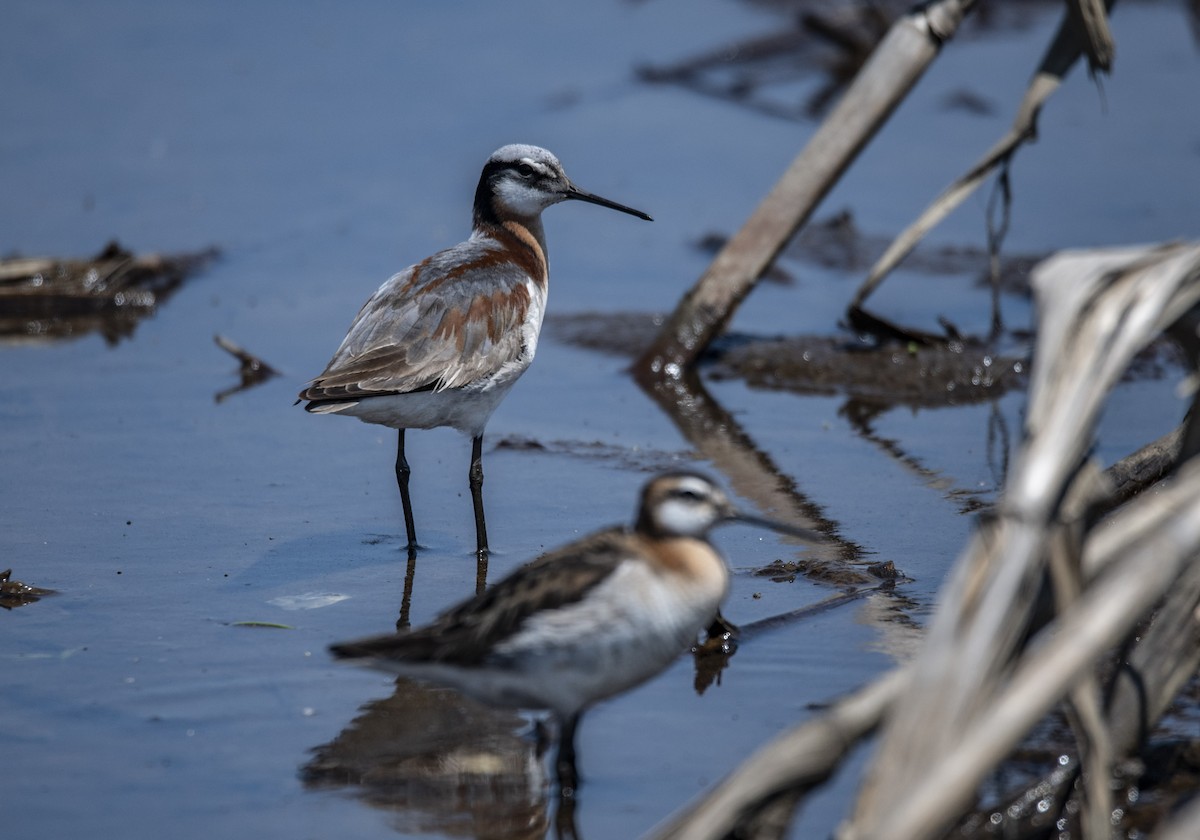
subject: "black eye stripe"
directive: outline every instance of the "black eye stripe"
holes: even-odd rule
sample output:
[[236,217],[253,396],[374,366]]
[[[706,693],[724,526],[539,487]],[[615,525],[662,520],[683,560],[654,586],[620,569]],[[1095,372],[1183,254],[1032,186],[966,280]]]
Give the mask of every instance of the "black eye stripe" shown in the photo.
[[484,168],[481,179],[494,183],[503,178],[516,174],[523,178],[540,177],[542,173],[539,168],[523,161],[489,161]]

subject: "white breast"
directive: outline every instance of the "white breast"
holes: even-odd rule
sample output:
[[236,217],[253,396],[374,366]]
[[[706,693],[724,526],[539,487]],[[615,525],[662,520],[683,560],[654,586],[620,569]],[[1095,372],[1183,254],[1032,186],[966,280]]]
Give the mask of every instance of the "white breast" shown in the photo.
[[712,621],[724,592],[724,585],[688,586],[675,575],[664,575],[643,562],[630,559],[619,567],[607,579],[592,589],[582,601],[530,618],[519,632],[496,648],[497,659],[522,675],[525,690],[537,693],[538,704],[570,715],[596,701],[628,689],[659,673],[696,640],[698,633]]

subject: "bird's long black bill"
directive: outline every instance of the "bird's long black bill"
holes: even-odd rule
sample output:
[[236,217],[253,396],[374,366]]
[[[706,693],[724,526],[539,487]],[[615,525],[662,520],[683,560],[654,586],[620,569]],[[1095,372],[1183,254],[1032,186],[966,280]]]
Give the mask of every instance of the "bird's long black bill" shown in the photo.
[[644,220],[653,221],[652,217],[643,212],[579,189],[572,185],[565,195],[569,198],[595,204],[635,216]]
[[739,512],[728,521],[738,522],[755,527],[759,527],[806,540],[812,542],[824,542],[827,538],[822,534],[813,530],[799,527],[773,520],[746,514]]

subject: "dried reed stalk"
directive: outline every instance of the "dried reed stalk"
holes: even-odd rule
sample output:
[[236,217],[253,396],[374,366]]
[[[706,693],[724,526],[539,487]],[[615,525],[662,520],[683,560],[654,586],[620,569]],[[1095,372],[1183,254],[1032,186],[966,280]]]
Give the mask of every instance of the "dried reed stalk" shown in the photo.
[[[856,293],[850,307],[852,313],[860,308],[882,281],[913,249],[924,236],[941,222],[982,184],[991,174],[1010,160],[1020,146],[1036,138],[1038,115],[1042,106],[1058,88],[1069,71],[1085,53],[1103,55],[1107,38],[1107,58],[1111,62],[1111,37],[1108,33],[1104,4],[1085,0],[1080,5],[1088,7],[1086,12],[1080,12],[1074,4],[1070,4],[1051,43],[1030,83],[1009,129],[980,159],[975,165],[943,191],[910,226],[897,236],[871,269]],[[1092,64],[1107,69],[1106,64]]]
[[693,288],[683,298],[634,369],[642,381],[674,376],[693,363],[720,332],[773,260],[936,57],[942,44],[952,37],[975,0],[937,0],[898,19],[853,82],[848,91],[742,228],[728,241]]
[[1060,255],[1039,266],[1034,276],[1040,321],[1024,446],[1015,460],[996,518],[979,531],[954,569],[915,667],[912,689],[896,706],[845,838],[924,838],[946,829],[971,802],[981,780],[1026,735],[1035,722],[1085,678],[1103,651],[1120,641],[1175,584],[1186,561],[1200,549],[1200,472],[1182,471],[1173,488],[1148,499],[1095,536],[1101,546],[1118,542],[1121,551],[1101,551],[1089,534],[1080,559],[1084,589],[1077,601],[1037,636],[1038,643],[1026,648],[1038,592],[1048,570],[1049,547],[1077,522],[1062,507],[1082,470],[1103,401],[1137,352],[1200,302],[1200,245],[1173,245]]
[[[1174,245],[1059,255],[1034,272],[1041,321],[1026,433],[997,513],[977,531],[954,569],[917,660],[890,673],[760,750],[711,793],[653,835],[656,840],[762,836],[751,830],[759,813],[783,801],[793,808],[799,796],[828,776],[855,743],[887,717],[880,748],[865,780],[855,813],[841,831],[842,840],[938,837],[968,812],[980,782],[1057,702],[1073,697],[1085,737],[1092,743],[1088,776],[1092,834],[1106,813],[1107,764],[1134,748],[1200,663],[1200,564],[1188,562],[1200,552],[1200,462],[1188,462],[1153,493],[1138,496],[1094,528],[1094,506],[1128,494],[1120,484],[1142,482],[1147,461],[1160,474],[1163,456],[1179,450],[1180,432],[1154,443],[1102,477],[1086,458],[1103,401],[1137,351],[1174,323],[1191,323],[1200,299],[1200,245]],[[1066,565],[1052,577],[1070,597],[1059,597],[1059,614],[1033,635],[1035,604],[1050,567],[1053,545]],[[1099,705],[1093,667],[1140,626],[1139,636]],[[1200,818],[1193,816],[1179,821],[1183,833]]]

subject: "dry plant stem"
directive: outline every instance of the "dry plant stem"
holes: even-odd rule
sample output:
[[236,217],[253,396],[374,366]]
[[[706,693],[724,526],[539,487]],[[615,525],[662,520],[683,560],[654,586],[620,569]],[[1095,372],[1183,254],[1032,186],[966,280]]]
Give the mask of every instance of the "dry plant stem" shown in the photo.
[[736,836],[742,838],[753,838],[753,840],[784,840],[787,836],[794,812],[804,794],[802,790],[788,790],[771,798],[739,824]]
[[[1175,696],[1200,667],[1200,564],[1185,557],[1183,574],[1175,581],[1166,597],[1110,685],[1106,703],[1106,715],[1115,753],[1125,753],[1145,742],[1152,726],[1167,709]],[[1167,486],[1167,501],[1160,504],[1152,501],[1137,506],[1137,516],[1123,516],[1095,534],[1084,557],[1084,568],[1099,569],[1120,557],[1147,534],[1153,534],[1164,528],[1164,519],[1170,515],[1171,500],[1178,496],[1174,488]],[[1198,470],[1200,466],[1194,462],[1185,469]]]
[[836,524],[828,519],[821,508],[812,501],[744,431],[736,418],[712,398],[694,371],[685,371],[676,377],[662,377],[650,381],[638,380],[643,391],[661,407],[687,441],[723,475],[738,494],[753,501],[763,513],[801,527],[823,531],[828,536],[825,541],[808,546],[806,556],[831,564],[843,564],[861,557],[861,547],[836,536]]
[[[1123,655],[1124,662],[1107,689],[1105,723],[1113,755],[1127,755],[1145,744],[1152,726],[1168,708],[1179,691],[1193,677],[1200,665],[1200,565],[1194,562],[1185,562],[1183,575],[1177,580],[1147,626],[1140,631],[1140,639]],[[1074,786],[1075,774],[1061,774],[1056,767],[1050,774],[1026,789],[1038,791],[1037,800],[1050,803],[1051,811],[1060,811]],[[1141,504],[1136,516],[1120,515],[1120,530],[1127,535],[1155,531],[1165,511],[1153,504]],[[1128,535],[1117,542],[1106,528],[1104,539],[1095,539],[1086,564],[1095,569],[1122,556],[1129,541]],[[1016,801],[1030,801],[1026,795],[1018,795]],[[1184,835],[1190,839],[1200,835],[1196,833]],[[1107,828],[1098,836],[1107,837]],[[988,831],[981,836],[992,836]]]
[[[744,825],[764,804],[777,802],[781,791],[788,787],[808,790],[829,775],[857,738],[865,737],[905,688],[911,676],[907,669],[896,669],[819,716],[767,744],[701,800],[651,836],[657,840],[708,840],[727,836],[736,826]],[[1105,727],[1113,737],[1096,764],[1107,769],[1109,755],[1126,753],[1143,740],[1150,723],[1162,715],[1177,692],[1200,665],[1200,564],[1187,563],[1185,553],[1180,554],[1186,573],[1169,589],[1170,595],[1143,634],[1110,692]],[[1139,566],[1147,557],[1126,558],[1150,537],[1170,526],[1170,518],[1187,523],[1194,515],[1194,502],[1200,483],[1193,467],[1187,485],[1169,488],[1165,503],[1149,501],[1132,507],[1095,534],[1081,563],[1092,577],[1125,558],[1124,574],[1141,578]],[[1103,638],[1074,658],[1084,672],[1090,670],[1091,650],[1101,651],[1109,641]],[[1092,820],[1108,820],[1102,797],[1093,793]],[[1054,635],[1060,642],[1069,641],[1074,630],[1068,628]],[[831,750],[833,732],[840,732],[844,743]],[[1157,586],[1152,586],[1142,601],[1152,603]],[[1100,731],[1095,720],[1089,719],[1088,732]],[[1092,715],[1100,707],[1089,703],[1085,714]],[[1121,591],[1125,585],[1118,580],[1109,585]],[[1109,619],[1101,617],[1095,620],[1102,628]],[[1156,549],[1150,547],[1144,554],[1153,557]],[[1047,669],[1054,672],[1060,665],[1050,664]],[[1191,513],[1180,504],[1193,504]],[[1101,772],[1096,782],[1108,779]]]
[[889,840],[937,836],[972,800],[979,783],[1068,689],[1106,650],[1120,642],[1131,627],[1173,586],[1181,570],[1200,545],[1200,470],[1194,466],[1182,473],[1169,501],[1175,514],[1152,533],[1138,532],[1136,538],[1123,540],[1125,551],[1111,561],[1111,567],[1055,625],[1039,636],[1019,671],[956,743],[882,822],[842,836]]
[[1014,467],[1005,504],[1021,517],[1046,523],[1090,443],[1095,422],[1107,394],[1127,368],[1134,355],[1200,300],[1200,245],[1113,249],[1098,252],[1064,253],[1041,264],[1035,272],[1039,309],[1039,339],[1030,391],[1030,406],[1026,422],[1027,442]]
[[[1071,658],[1039,671],[1037,653],[1019,654],[1045,566],[1045,549],[1058,530],[1064,500],[1084,460],[1103,400],[1137,352],[1176,320],[1200,298],[1200,247],[1179,245],[1062,255],[1040,265],[1034,276],[1040,320],[1024,447],[1014,461],[997,520],[976,534],[949,579],[920,657],[914,663],[914,690],[900,700],[890,720],[847,837],[894,838],[924,837],[950,824],[969,800],[983,775],[1013,747],[1050,704],[1060,699],[1074,684],[1087,660]],[[1106,604],[1096,594],[1109,574],[1102,574],[1069,613],[1081,625],[1093,617],[1083,607],[1114,610],[1133,592],[1142,613],[1166,588],[1145,588],[1157,579],[1148,573],[1127,593],[1103,591],[1114,599]],[[1129,631],[1130,625],[1094,628],[1077,638],[1111,644]],[[1129,623],[1143,614],[1131,609],[1119,613]],[[1074,637],[1064,616],[1062,638]],[[1169,563],[1155,559],[1156,571]]]
[[875,728],[885,712],[904,689],[910,677],[907,669],[897,668],[867,686],[844,698],[821,715],[790,730],[761,748],[700,801],[650,835],[653,840],[714,840],[728,836],[736,828],[752,820],[761,807],[776,800],[784,791],[801,792],[809,790],[828,778],[853,746]]
[[1091,71],[1101,70],[1108,73],[1111,69],[1115,48],[1114,41],[1108,24],[1107,13],[1104,0],[1068,0],[1068,9],[1078,22],[1088,57]]
[[[1171,702],[1200,666],[1200,617],[1196,611],[1200,603],[1200,563],[1184,563],[1184,572],[1144,630],[1110,685],[1104,725],[1110,737],[1112,755],[1128,755],[1145,743],[1151,727],[1170,706]],[[1030,792],[1037,791],[1037,799],[1055,803],[1055,808],[1062,809],[1075,782],[1075,775],[1056,768],[1016,797],[1015,802],[1030,802]],[[1127,533],[1135,534],[1158,526],[1152,523],[1127,528]],[[1119,558],[1125,547],[1106,548],[1107,559]],[[1200,836],[1200,823],[1192,833],[1177,835],[1175,840]],[[967,836],[992,836],[988,829]],[[1106,826],[1099,836],[1107,836],[1111,826]]]
[[1200,309],[1192,309],[1170,329],[1169,334],[1176,344],[1185,354],[1190,362],[1193,373],[1187,385],[1191,390],[1192,402],[1185,425],[1180,446],[1182,461],[1200,452]]
[[[930,677],[947,684],[946,706],[955,710],[951,723],[966,727],[979,700],[971,695],[992,680],[1003,681],[1006,662],[1019,643],[1024,628],[1011,620],[1039,584],[1041,553],[1054,512],[1086,451],[1103,399],[1138,350],[1178,317],[1178,306],[1191,306],[1195,288],[1172,299],[1175,284],[1159,282],[1162,267],[1186,277],[1189,270],[1176,259],[1194,260],[1197,256],[1170,251],[1131,249],[1078,258],[1060,257],[1043,264],[1037,272],[1041,323],[1027,425],[1027,444],[1016,458],[1002,505],[1008,518],[1022,526],[997,529],[998,544],[1005,557],[1004,564],[987,563],[987,554],[969,554],[979,561],[967,564],[945,597],[948,608],[940,642],[960,650],[952,658],[930,662]],[[949,743],[957,740],[950,730],[944,734]]]
[[1103,837],[1108,833],[1113,807],[1111,784],[1111,771],[1113,759],[1112,744],[1106,729],[1100,701],[1099,684],[1093,667],[1087,670],[1077,685],[1070,689],[1068,705],[1070,724],[1075,734],[1083,766],[1083,789],[1085,793],[1085,807],[1082,814],[1085,837]]
[[1155,835],[1155,840],[1194,840],[1200,836],[1200,797],[1198,797],[1171,818],[1166,826],[1161,828]]
[[[891,244],[872,268],[851,303],[850,310],[859,309],[887,275],[906,257],[926,234],[939,224],[985,181],[992,172],[1007,161],[1022,144],[1036,137],[1037,116],[1042,106],[1058,88],[1066,74],[1082,55],[1087,41],[1076,17],[1068,10],[1053,40],[1028,87],[1010,128],[982,157],[970,170],[953,183],[904,231]],[[1093,6],[1099,4],[1081,0]]]
[[724,327],[755,283],[832,186],[936,57],[943,42],[951,37],[975,0],[939,0],[896,21],[847,92],[746,223],[726,244],[694,287],[685,295],[653,343],[634,366],[641,378],[670,375],[691,365]]
[[1184,427],[1179,427],[1109,467],[1106,472],[1114,488],[1114,495],[1105,503],[1105,509],[1112,509],[1127,501],[1169,474],[1177,463],[1181,462],[1182,443],[1184,436]]
[[[1068,718],[1077,740],[1084,770],[1083,777],[1086,805],[1082,816],[1085,837],[1101,837],[1106,833],[1112,808],[1110,777],[1112,762],[1111,741],[1106,732],[1100,698],[1099,680],[1094,668],[1090,668],[1070,691],[1068,699]],[[1058,614],[1064,614],[1078,601],[1083,589],[1081,570],[1082,510],[1073,511],[1074,519],[1060,530],[1049,555],[1049,570]],[[1093,472],[1094,480],[1086,483],[1094,485],[1103,481]]]
[[1082,462],[1104,399],[1136,353],[1197,300],[1200,288],[1193,280],[1200,262],[1200,248],[1175,246],[1162,249],[1119,249],[1094,255],[1063,255],[1046,262],[1035,272],[1041,322],[1027,422],[1027,442],[1015,460],[1002,506],[1007,518],[1022,525],[1002,531],[1004,564],[987,566],[977,615],[970,601],[947,601],[966,625],[942,631],[962,635],[957,674],[949,661],[932,667],[940,679],[951,678],[951,693],[945,700],[962,715],[958,725],[967,725],[972,715],[971,693],[994,679],[999,680],[1020,637],[1010,619],[1040,580],[1042,550],[1061,501]]
[[[1184,465],[1159,493],[1138,497],[1098,529],[1072,533],[1098,498],[1111,492],[1114,481],[1083,461],[1102,400],[1138,350],[1197,303],[1200,293],[1200,246],[1177,245],[1062,256],[1040,268],[1035,279],[1042,321],[1028,424],[1027,450],[1016,457],[1011,485],[998,516],[975,534],[952,575],[920,660],[864,689],[847,703],[861,703],[853,726],[839,729],[846,743],[838,750],[809,749],[848,708],[844,703],[760,750],[704,799],[653,836],[660,838],[716,838],[746,826],[778,825],[778,808],[828,776],[853,737],[865,735],[885,713],[892,719],[853,819],[842,831],[842,838],[923,838],[945,830],[970,804],[981,780],[1055,703],[1071,693],[1080,723],[1090,784],[1088,826],[1103,825],[1109,811],[1103,786],[1113,756],[1133,748],[1200,664],[1200,564],[1187,562],[1200,548],[1200,463]],[[1061,615],[1017,658],[1046,562],[1043,547],[1056,541],[1063,547],[1054,572]],[[1105,651],[1121,642],[1156,602],[1162,604],[1109,690],[1104,724],[1092,667]],[[1179,431],[1147,447],[1134,461],[1158,463],[1179,446]],[[773,819],[759,821],[765,808]]]

